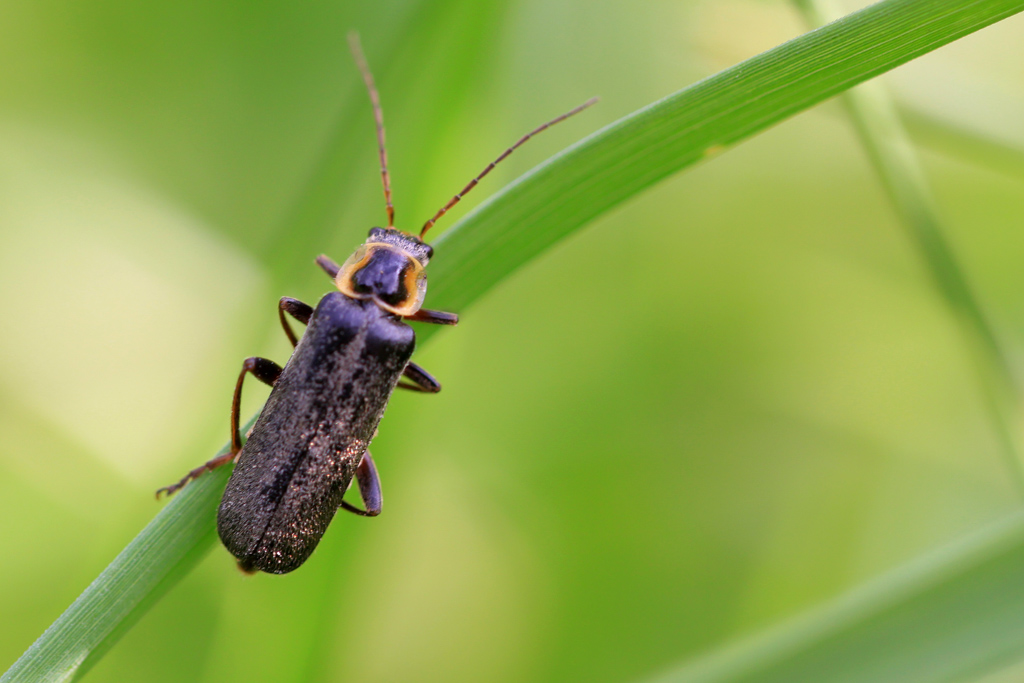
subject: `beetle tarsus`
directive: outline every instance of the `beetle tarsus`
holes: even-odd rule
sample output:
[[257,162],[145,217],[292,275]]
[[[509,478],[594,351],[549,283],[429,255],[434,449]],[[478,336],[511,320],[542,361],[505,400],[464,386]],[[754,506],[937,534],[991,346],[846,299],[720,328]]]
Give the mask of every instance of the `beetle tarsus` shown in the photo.
[[161,494],[165,493],[168,497],[180,490],[190,482],[196,479],[206,471],[211,471],[233,460],[238,453],[233,451],[228,452],[218,456],[189,472],[178,482],[172,485],[158,489],[156,492],[156,497],[159,501]]

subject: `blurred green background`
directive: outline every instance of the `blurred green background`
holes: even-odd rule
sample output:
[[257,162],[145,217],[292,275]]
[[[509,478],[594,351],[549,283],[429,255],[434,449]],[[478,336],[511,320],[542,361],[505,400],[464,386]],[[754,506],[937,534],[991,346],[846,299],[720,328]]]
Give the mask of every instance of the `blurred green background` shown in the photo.
[[[373,448],[385,489],[385,514],[371,520],[339,515],[312,560],[289,576],[242,576],[219,546],[95,667],[90,681],[475,681],[639,681],[746,634],[760,631],[1020,506],[965,342],[896,217],[841,109],[830,102],[647,192],[521,269],[416,355],[445,385],[440,396],[396,395]],[[6,303],[0,372],[0,670],[12,663],[157,511],[152,492],[210,456],[227,438],[230,394],[242,358],[260,354],[284,362],[289,350],[274,309],[282,294],[314,302],[330,285],[311,260],[322,251],[342,260],[383,217],[370,109],[343,36],[358,27],[384,99],[398,224],[412,230],[522,132],[598,93],[602,104],[536,139],[501,166],[437,231],[496,189],[576,139],[674,90],[805,31],[797,13],[782,0],[647,2],[561,0],[207,3],[56,2],[0,3],[0,295]],[[1024,149],[1024,17],[1013,18],[915,61],[885,79],[907,111],[953,245],[1015,365],[1024,347],[1024,165],[990,147]],[[243,413],[256,411],[267,392],[250,383]],[[328,195],[309,189],[316,175],[338,183]]]

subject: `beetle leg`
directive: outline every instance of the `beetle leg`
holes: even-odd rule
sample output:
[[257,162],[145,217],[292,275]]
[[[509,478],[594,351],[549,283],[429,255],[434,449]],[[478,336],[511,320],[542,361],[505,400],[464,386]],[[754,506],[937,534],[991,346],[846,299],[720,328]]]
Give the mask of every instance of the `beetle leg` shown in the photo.
[[234,452],[229,451],[212,459],[199,467],[192,470],[185,475],[180,481],[175,484],[158,489],[156,493],[157,500],[165,492],[169,497],[182,488],[188,483],[197,478],[206,471],[211,471],[233,460],[235,456]]
[[379,477],[370,452],[366,451],[356,471],[355,476],[365,508],[365,510],[360,509],[342,500],[341,507],[346,510],[364,516],[375,516],[381,513],[382,505],[382,495]]
[[407,320],[426,323],[448,325],[456,325],[459,321],[459,317],[457,314],[420,308],[416,313],[404,317]]
[[286,319],[285,314],[286,312],[304,325],[308,325],[310,318],[313,313],[313,308],[301,301],[290,297],[282,297],[279,302],[279,316],[281,323],[286,335],[293,345],[293,347],[297,345],[297,339]]
[[231,451],[232,456],[238,455],[242,447],[240,428],[240,408],[241,392],[246,373],[252,373],[257,379],[273,387],[282,372],[282,368],[276,363],[268,359],[257,357],[250,357],[245,360],[237,381],[232,401],[231,418]]
[[316,263],[334,280],[340,270],[340,266],[326,255],[321,254],[316,259]]
[[412,383],[400,382],[396,387],[425,393],[438,393],[441,389],[441,384],[432,376],[421,367],[414,363],[409,362],[403,372],[403,376]]
[[239,425],[239,408],[242,384],[246,373],[250,372],[260,380],[272,386],[277,380],[280,375],[282,368],[272,361],[257,357],[250,357],[243,362],[243,368],[237,381],[232,404],[231,421],[231,447],[229,451],[214,458],[199,467],[192,470],[176,484],[158,489],[155,495],[158,499],[163,492],[170,496],[206,471],[211,471],[234,460],[241,448],[241,441]]

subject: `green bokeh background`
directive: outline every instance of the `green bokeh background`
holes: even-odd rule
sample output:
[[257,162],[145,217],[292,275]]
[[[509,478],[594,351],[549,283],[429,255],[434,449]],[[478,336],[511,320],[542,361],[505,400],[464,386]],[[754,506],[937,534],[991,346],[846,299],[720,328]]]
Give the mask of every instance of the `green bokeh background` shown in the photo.
[[[373,447],[385,489],[385,514],[373,520],[338,516],[312,560],[289,577],[243,577],[219,546],[87,675],[90,681],[400,681],[639,680],[799,612],[1019,506],[964,338],[903,231],[840,108],[828,103],[645,193],[523,268],[416,355],[445,386],[440,396],[397,395]],[[244,356],[288,357],[274,308],[281,294],[315,302],[329,284],[311,261],[322,250],[341,260],[383,216],[370,111],[343,36],[358,27],[382,92],[399,226],[413,229],[519,134],[597,93],[602,104],[537,139],[502,165],[439,229],[509,180],[600,125],[805,30],[791,6],[780,0],[649,2],[562,0],[211,3],[45,2],[0,4],[0,297],[7,302],[0,365],[0,669],[8,667],[157,511],[151,495],[225,442],[231,389]],[[1024,170],[918,129],[923,161],[958,255],[1016,365],[1024,342]],[[1017,16],[903,67],[885,80],[906,109],[1024,146],[1024,20]],[[328,217],[315,236],[288,229],[326,150],[340,150],[338,193],[315,212]],[[243,402],[251,414],[267,393],[252,383]]]

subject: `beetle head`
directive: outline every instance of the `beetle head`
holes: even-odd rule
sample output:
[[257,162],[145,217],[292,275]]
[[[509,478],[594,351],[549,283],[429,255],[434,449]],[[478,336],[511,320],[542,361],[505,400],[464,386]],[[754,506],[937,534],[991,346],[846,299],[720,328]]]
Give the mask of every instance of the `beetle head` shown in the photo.
[[367,240],[342,265],[335,279],[336,286],[344,295],[357,299],[371,299],[383,309],[400,316],[413,315],[422,305],[426,291],[426,279],[425,268],[433,253],[432,248],[414,236],[395,229],[374,227],[370,231]]

